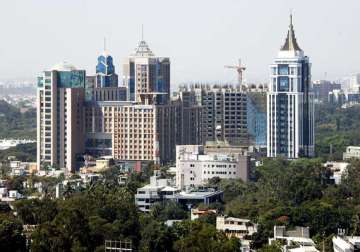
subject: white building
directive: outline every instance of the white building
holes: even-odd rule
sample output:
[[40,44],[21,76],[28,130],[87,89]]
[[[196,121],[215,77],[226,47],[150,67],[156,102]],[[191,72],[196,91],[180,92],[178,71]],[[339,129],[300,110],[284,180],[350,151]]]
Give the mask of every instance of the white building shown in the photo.
[[19,199],[23,198],[23,195],[21,194],[16,190],[10,190],[8,194],[8,197],[14,199]]
[[286,40],[273,64],[270,66],[271,70],[271,75],[269,89],[267,96],[267,156],[272,157],[283,156],[291,159],[303,156],[309,157],[314,156],[314,108],[313,95],[311,91],[311,65],[307,56],[305,56],[303,51],[299,46],[296,40],[292,22],[292,16],[290,16],[290,24]]
[[360,251],[360,237],[358,236],[335,236],[332,238],[333,248],[334,252],[351,252]]
[[333,180],[335,184],[340,184],[341,182],[342,177],[347,174],[347,168],[349,165],[349,163],[345,162],[339,162],[329,161],[325,163],[324,166],[325,167],[331,170],[332,174],[330,178],[331,179]]
[[150,178],[150,184],[144,186],[144,187],[137,189],[137,193],[135,196],[135,203],[139,208],[139,210],[145,212],[149,212],[152,205],[165,199],[174,199],[174,195],[181,191],[173,187],[171,187],[168,179],[159,179],[156,174]]
[[0,198],[6,197],[8,195],[8,191],[6,187],[0,187]]
[[213,152],[209,153],[205,153],[203,145],[178,145],[176,148],[176,186],[181,189],[191,186],[194,187],[203,185],[210,179],[216,177],[223,179],[241,179],[246,182],[248,180],[249,158],[248,156],[237,153],[219,153]]
[[168,179],[159,179],[156,173],[150,179],[150,184],[147,185],[141,188],[137,189],[137,193],[135,196],[135,203],[139,208],[139,210],[145,212],[149,212],[152,206],[157,202],[162,202],[168,200],[172,200],[178,203],[191,209],[193,206],[201,203],[206,205],[217,202],[222,201],[223,195],[223,191],[218,191],[212,188],[197,188],[192,190],[182,191],[177,188],[173,187]]
[[274,237],[269,239],[269,243],[270,245],[276,242],[276,241],[280,241],[283,245],[281,249],[284,252],[320,252],[315,247],[315,243],[310,237],[309,227],[296,227],[292,230],[286,230],[286,226],[274,226]]
[[360,73],[356,73],[358,74],[353,74],[350,78],[349,86],[348,91],[350,92],[359,93],[360,91]]
[[346,148],[346,152],[343,153],[343,159],[345,160],[355,158],[355,159],[359,159],[360,157],[360,146],[349,146]]

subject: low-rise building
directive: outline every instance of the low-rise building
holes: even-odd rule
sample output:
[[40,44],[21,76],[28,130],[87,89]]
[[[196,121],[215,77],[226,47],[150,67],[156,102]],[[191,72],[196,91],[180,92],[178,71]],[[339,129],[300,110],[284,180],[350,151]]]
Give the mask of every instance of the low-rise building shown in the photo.
[[348,168],[349,163],[345,162],[339,162],[329,161],[324,164],[324,167],[330,169],[331,173],[332,174],[330,178],[334,183],[335,184],[340,184],[341,182],[342,177],[346,175],[347,171],[347,166]]
[[23,198],[23,195],[18,192],[17,190],[10,190],[8,194],[8,197],[11,198],[15,199],[19,199]]
[[203,185],[208,182],[209,179],[216,177],[223,179],[241,179],[248,182],[249,166],[250,157],[245,154],[224,152],[205,152],[204,146],[200,145],[178,145],[176,148],[176,186],[181,189],[185,189],[187,187],[194,187]]
[[315,243],[310,237],[309,227],[298,227],[298,226],[291,230],[287,230],[285,226],[274,226],[274,237],[269,239],[269,245],[274,244],[277,240],[284,244],[281,248],[283,252],[320,252],[315,247]]
[[139,210],[145,212],[149,212],[151,207],[157,202],[160,202],[167,199],[174,199],[174,195],[181,190],[179,190],[170,186],[169,180],[165,179],[159,179],[156,173],[155,175],[150,178],[150,184],[144,186],[144,187],[137,189],[137,193],[135,196],[135,203],[139,208]]
[[346,152],[343,153],[343,158],[344,160],[353,159],[351,158],[359,159],[360,157],[360,146],[349,146],[346,148]]
[[15,160],[12,160],[11,162],[10,160],[11,176],[22,176],[24,175],[33,173],[37,171],[37,164],[34,162],[23,162]]
[[332,238],[333,248],[334,252],[351,252],[360,251],[360,236],[335,236]]
[[174,200],[184,206],[186,206],[189,210],[193,207],[197,205],[202,204],[208,205],[213,203],[220,202],[223,200],[223,191],[216,190],[213,188],[195,188],[186,191],[182,191],[174,195]]
[[216,229],[225,233],[227,237],[235,237],[241,240],[241,252],[250,251],[250,249],[251,235],[252,235],[257,232],[257,224],[252,223],[249,219],[244,219],[225,216],[218,216],[216,219]]
[[218,216],[216,219],[216,229],[225,232],[225,234],[229,237],[235,237],[241,239],[245,239],[249,236],[253,235],[257,230],[257,224],[252,223],[249,219],[244,219],[225,216]]
[[212,188],[193,188],[192,190],[182,191],[175,187],[173,187],[168,179],[159,179],[156,174],[150,178],[150,184],[147,185],[141,188],[137,189],[137,193],[135,196],[135,203],[139,208],[139,210],[145,212],[149,212],[152,206],[157,202],[162,202],[168,200],[172,200],[178,203],[188,207],[189,210],[195,205],[202,203],[207,205],[212,203],[221,201],[223,197],[223,191],[218,191]]

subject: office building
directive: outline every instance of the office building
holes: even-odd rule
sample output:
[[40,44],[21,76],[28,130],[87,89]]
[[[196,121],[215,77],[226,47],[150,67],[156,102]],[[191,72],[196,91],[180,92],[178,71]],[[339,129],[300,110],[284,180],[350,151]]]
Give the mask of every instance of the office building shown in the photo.
[[47,167],[64,168],[69,172],[74,172],[76,169],[76,161],[77,155],[82,154],[84,150],[84,107],[83,107],[85,96],[85,70],[78,70],[72,65],[65,62],[55,66],[49,71],[45,71],[38,77],[37,102],[37,168],[44,169]]
[[353,93],[359,93],[360,91],[360,73],[356,73],[358,74],[353,74],[350,78],[349,86],[347,91]]
[[123,68],[123,78],[124,84],[128,89],[128,100],[141,102],[141,94],[148,93],[156,93],[160,94],[156,98],[156,104],[167,104],[170,100],[170,59],[165,57],[156,57],[144,40],[142,39],[132,55],[126,59]]
[[335,90],[340,90],[341,88],[341,84],[339,83],[332,82],[325,80],[317,80],[313,82],[313,88],[314,100],[317,102],[324,102],[328,101],[329,93],[334,91]]
[[341,105],[345,103],[346,103],[347,99],[345,92],[341,89],[335,89],[331,91],[330,91],[328,95],[328,101],[330,104],[334,104]]
[[118,76],[115,72],[115,67],[113,64],[113,59],[109,52],[104,47],[104,52],[97,58],[98,62],[96,66],[96,83],[95,87],[98,88],[118,87]]
[[98,58],[98,62],[96,66],[96,76],[86,76],[85,100],[88,102],[95,101],[127,101],[127,88],[124,86],[118,86],[118,76],[115,72],[115,67],[113,64],[113,57],[105,50]]
[[239,88],[228,85],[221,86],[219,85],[205,85],[197,84],[189,87],[181,87],[179,92],[181,98],[184,102],[202,107],[201,133],[202,135],[201,139],[204,145],[208,141],[225,141],[233,145],[248,145],[247,118],[247,94]]
[[245,154],[238,154],[225,152],[221,153],[206,153],[204,146],[198,145],[176,145],[176,186],[181,189],[184,189],[190,187],[197,187],[206,184],[211,178],[218,177],[222,179],[241,179],[245,182],[248,182],[249,170],[249,166],[250,158]]
[[296,39],[292,21],[292,16],[290,16],[290,23],[287,37],[276,58],[271,66],[271,74],[269,90],[267,97],[267,157],[274,157],[283,156],[292,159],[302,157],[310,157],[314,156],[314,108],[313,95],[311,92],[311,65],[307,56],[305,56],[303,51],[299,46]]
[[168,104],[160,105],[154,104],[154,94],[141,94],[141,102],[125,101],[99,101],[87,103],[85,116],[86,142],[86,149],[87,153],[96,156],[110,155],[114,158],[120,160],[162,163],[166,163],[175,160],[176,152],[175,146],[178,144],[198,144],[202,141],[199,127],[202,110],[199,106],[186,106],[180,101],[176,100]]

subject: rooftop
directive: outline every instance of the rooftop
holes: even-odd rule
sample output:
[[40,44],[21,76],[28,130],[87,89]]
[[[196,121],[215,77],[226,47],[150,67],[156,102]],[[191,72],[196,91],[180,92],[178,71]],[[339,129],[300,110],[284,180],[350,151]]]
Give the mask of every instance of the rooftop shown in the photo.
[[63,61],[53,66],[51,69],[53,72],[53,70],[58,71],[72,71],[77,70],[75,66],[71,64],[66,61]]
[[145,40],[141,40],[138,45],[138,47],[137,47],[132,55],[132,56],[136,56],[149,57],[155,56],[149,47]]

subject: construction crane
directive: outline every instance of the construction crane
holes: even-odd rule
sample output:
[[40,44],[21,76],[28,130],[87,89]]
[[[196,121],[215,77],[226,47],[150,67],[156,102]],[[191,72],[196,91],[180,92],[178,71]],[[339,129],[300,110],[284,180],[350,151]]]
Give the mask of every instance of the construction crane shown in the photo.
[[231,69],[236,69],[236,70],[238,74],[238,83],[241,87],[242,85],[243,75],[243,71],[246,70],[246,67],[241,64],[241,59],[239,59],[239,64],[237,65],[227,65],[223,67]]

